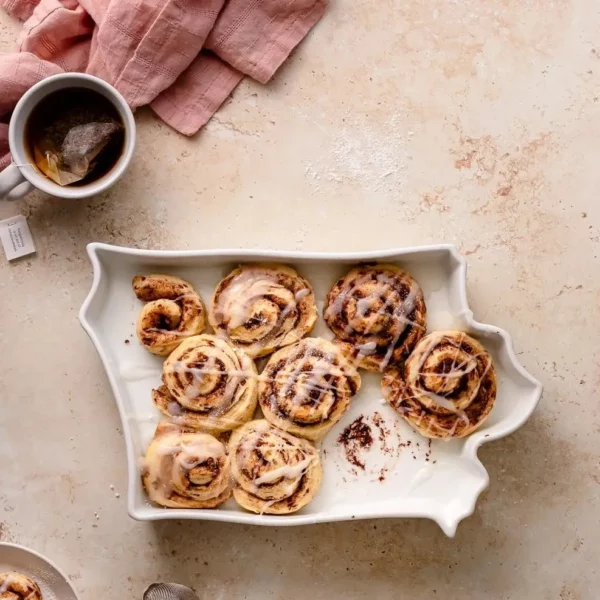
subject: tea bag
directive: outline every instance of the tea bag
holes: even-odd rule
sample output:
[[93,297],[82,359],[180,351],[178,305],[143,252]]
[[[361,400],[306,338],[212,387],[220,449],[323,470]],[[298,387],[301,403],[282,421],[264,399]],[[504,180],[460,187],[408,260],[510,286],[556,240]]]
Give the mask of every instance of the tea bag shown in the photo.
[[93,172],[103,155],[111,149],[114,153],[114,145],[122,142],[123,126],[101,111],[92,107],[71,107],[67,110],[58,109],[50,122],[45,123],[42,129],[37,134],[32,144],[35,164],[43,173],[60,186],[66,186],[81,181]]

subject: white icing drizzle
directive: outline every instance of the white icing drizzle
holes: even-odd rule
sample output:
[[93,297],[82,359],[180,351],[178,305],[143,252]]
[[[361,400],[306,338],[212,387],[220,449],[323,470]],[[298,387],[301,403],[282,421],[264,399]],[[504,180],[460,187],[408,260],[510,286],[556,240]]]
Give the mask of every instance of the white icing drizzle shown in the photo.
[[304,298],[311,294],[311,290],[308,288],[304,288],[300,290],[295,294],[295,302],[298,303]]
[[[352,298],[355,289],[365,284],[373,283],[373,289],[366,297],[356,300],[357,316],[366,323],[366,328],[355,329],[350,320],[344,328],[344,338],[349,339],[356,335],[364,339],[375,338],[361,344],[354,344],[358,352],[357,361],[377,353],[377,348],[381,340],[380,336],[377,332],[373,333],[373,329],[381,316],[392,317],[396,325],[393,338],[386,346],[386,352],[381,361],[381,368],[388,367],[398,342],[407,325],[424,330],[422,325],[409,319],[406,315],[410,315],[415,309],[420,288],[415,280],[410,279],[410,291],[406,298],[402,299],[393,285],[397,281],[384,273],[379,272],[376,281],[372,280],[371,273],[365,275],[352,282],[352,286],[343,290],[326,309],[326,314],[334,317],[341,313],[347,299]],[[385,297],[384,303],[369,317],[365,314],[374,307],[380,300],[381,296]],[[391,305],[394,309],[391,315],[386,311]]]
[[[295,493],[302,478],[310,467],[317,459],[317,455],[307,455],[301,440],[296,440],[292,443],[267,422],[256,422],[246,436],[240,443],[235,459],[242,465],[249,461],[253,452],[259,448],[259,442],[263,442],[260,448],[263,456],[276,454],[283,459],[290,454],[300,453],[304,458],[293,464],[286,464],[277,466],[253,479],[240,482],[241,487],[254,496],[262,502],[260,514],[264,514],[271,506],[288,498]],[[274,484],[278,486],[272,490],[276,497],[270,500],[259,498],[260,486]],[[264,435],[268,436],[265,443]]]
[[[422,377],[459,378],[477,369],[477,356],[484,356],[488,359],[486,367],[483,374],[479,376],[476,384],[468,400],[469,405],[478,395],[481,383],[491,366],[491,360],[485,351],[466,358],[462,363],[456,365],[456,360],[457,356],[462,350],[461,344],[464,340],[464,333],[461,334],[460,340],[456,342],[448,338],[445,341],[457,349],[449,373],[433,374],[421,371],[426,361],[436,347],[440,340],[444,339],[444,335],[437,335],[433,334],[428,347],[422,354],[421,359],[417,368],[417,375]],[[458,415],[467,425],[470,423],[468,417],[464,411],[456,406],[454,402],[450,401],[444,396],[421,387],[417,387],[418,391],[429,398],[435,403],[445,409]]]
[[265,501],[259,513],[260,516],[263,516],[269,508],[281,500],[273,500],[269,501]]
[[[294,396],[292,403],[300,406],[312,391],[317,391],[325,393],[337,390],[337,386],[320,380],[323,375],[329,373],[339,376],[344,374],[342,370],[333,366],[327,367],[323,365],[313,372],[306,381],[300,381],[297,377],[301,370],[296,370],[291,375],[286,374],[270,377],[264,375],[257,375],[251,372],[237,369],[231,369],[226,372],[227,382],[222,394],[222,401],[214,408],[215,412],[225,406],[229,406],[238,390],[239,383],[244,379],[255,378],[259,381],[270,382],[280,382],[299,391]],[[200,383],[203,377],[209,375],[220,377],[224,375],[223,371],[206,366],[202,367],[187,367],[183,361],[177,361],[173,366],[173,370],[165,369],[165,372],[174,372],[179,374],[192,373],[199,379],[195,384],[186,386],[183,393],[191,400],[198,398],[201,392]],[[153,372],[153,378],[157,374]]]
[[[455,433],[457,428],[460,421],[460,419],[456,418],[453,422],[452,426],[449,431],[448,429],[447,436],[448,439],[452,437]],[[467,426],[469,424],[469,420],[466,416],[466,414],[465,413],[466,422]]]
[[[456,362],[460,354],[464,352],[462,345],[466,334],[462,333],[457,341],[453,340],[444,333],[430,333],[429,344],[424,350],[420,350],[421,354],[416,370],[416,380],[413,384],[416,393],[401,400],[397,409],[405,414],[411,412],[409,408],[401,405],[403,401],[414,400],[421,402],[424,395],[436,405],[457,416],[445,434],[446,439],[451,438],[456,432],[458,426],[462,421],[468,429],[471,422],[465,410],[446,397],[453,392],[449,390],[445,395],[435,393],[422,387],[419,383],[419,378],[424,377],[445,378],[450,379],[463,377],[478,369],[478,358],[483,357],[487,360],[483,373],[477,375],[477,379],[466,402],[468,407],[478,395],[482,383],[492,365],[491,358],[487,352],[483,351],[467,357],[460,363]],[[456,348],[452,364],[448,373],[432,373],[422,370],[425,363],[438,344],[442,340]],[[423,420],[431,416],[423,409],[414,415],[417,425],[420,426]],[[437,424],[438,430],[441,425]]]
[[227,307],[227,315],[229,323],[229,329],[234,329],[241,326],[252,316],[251,309],[254,303],[258,300],[264,300],[269,295],[276,295],[278,296],[287,295],[291,296],[288,302],[289,312],[296,309],[296,304],[290,291],[279,284],[262,278],[252,282],[248,288],[244,286],[245,281],[242,279],[252,277],[252,272],[247,272],[237,277],[241,280],[229,288],[226,295],[230,301]]
[[[191,367],[185,360],[167,361],[163,368],[164,375],[173,374],[177,375],[176,382],[182,386],[181,394],[190,401],[206,398],[206,402],[217,404],[212,406],[201,407],[211,409],[215,414],[226,410],[234,404],[244,393],[246,387],[239,384],[243,381],[257,376],[251,369],[243,370],[237,363],[238,357],[235,353],[230,355],[217,348],[207,345],[194,348],[188,362],[194,363],[194,352],[196,351],[206,360],[201,367]],[[207,389],[203,389],[207,377],[215,376],[215,383],[222,377],[227,378],[224,388],[220,391],[218,396],[214,394],[215,390],[208,385]],[[192,383],[186,382],[184,376],[192,373],[193,379]],[[218,358],[222,361],[224,368],[220,369],[217,365]],[[168,389],[171,382],[169,377],[166,381]]]
[[288,268],[249,266],[241,267],[220,283],[215,294],[211,313],[216,334],[230,340],[236,345],[244,349],[249,356],[254,357],[266,354],[282,346],[290,344],[304,337],[312,328],[317,315],[313,292],[306,280],[294,271]]
[[[153,487],[154,500],[159,502],[170,499],[174,491],[184,494],[185,490],[177,490],[177,483],[181,476],[181,470],[188,472],[212,459],[219,461],[219,469],[223,468],[223,460],[226,456],[225,447],[217,439],[205,434],[197,434],[203,437],[200,441],[184,441],[195,434],[183,434],[183,440],[178,440],[178,434],[167,434],[164,438],[153,441],[154,451],[159,463],[145,458],[143,470],[151,475],[152,479],[161,485]],[[223,477],[222,473],[210,478],[205,484],[194,483],[189,495],[192,500],[195,492],[202,490],[202,500],[208,500],[216,498],[221,495],[228,485],[226,481],[220,482]],[[173,461],[170,470],[164,470],[165,466],[161,459],[172,455]],[[171,442],[177,440],[176,444]]]
[[[208,443],[187,444],[183,443],[171,445],[164,444],[160,444],[155,453],[160,456],[173,455],[178,455],[186,461],[186,457],[193,456],[196,460],[194,467],[204,462],[209,458],[218,458],[224,456],[225,454],[222,444],[215,439],[216,443],[206,444]],[[189,466],[188,469],[194,468]]]
[[0,594],[4,593],[8,591],[10,584],[11,586],[15,578],[10,574],[5,578],[4,582],[0,586]]
[[183,338],[190,337],[190,331],[180,331],[173,329],[169,329],[150,327],[145,329],[146,332],[151,333],[155,333],[167,335],[175,337],[179,337]]
[[[264,374],[259,377],[264,381],[283,384],[279,393],[270,395],[271,410],[278,413],[278,406],[281,398],[293,408],[289,411],[292,422],[297,418],[297,409],[302,408],[309,411],[310,419],[314,417],[315,413],[320,414],[321,423],[328,419],[334,405],[337,394],[341,392],[341,383],[337,380],[348,377],[343,368],[337,363],[334,355],[326,353],[318,357],[309,354],[292,354],[274,378]],[[312,392],[318,392],[319,398],[315,405],[309,408],[304,405]],[[307,372],[305,368],[306,361],[313,361],[311,370]],[[324,378],[328,375],[332,375],[333,383],[328,383]],[[292,367],[291,371],[286,367]]]
[[257,486],[272,483],[283,478],[297,480],[304,474],[313,461],[313,458],[308,458],[294,465],[285,465],[267,472],[263,475],[253,480],[253,483]]
[[[266,374],[258,375],[250,370],[245,370],[228,365],[225,371],[216,367],[217,356],[209,356],[201,366],[191,366],[184,360],[167,362],[163,370],[165,375],[174,374],[178,376],[174,383],[181,386],[179,393],[191,401],[206,398],[207,405],[195,410],[209,410],[212,415],[218,414],[235,403],[236,394],[242,395],[244,387],[240,386],[241,381],[253,378],[260,382],[281,384],[282,388],[276,397],[271,398],[273,410],[277,409],[278,397],[285,398],[286,403],[297,408],[301,407],[312,415],[319,414],[322,420],[326,419],[335,402],[336,394],[341,391],[345,380],[349,375],[342,365],[338,362],[335,354],[325,353],[321,356],[312,356],[310,352],[305,355],[292,354],[283,366],[273,377]],[[202,389],[205,378],[211,376],[217,378],[226,377],[225,386],[219,390],[219,394],[213,397],[211,389]],[[319,398],[313,407],[305,406],[309,395],[318,391]],[[179,404],[175,403],[174,410],[170,410],[170,414],[176,417]],[[305,370],[306,361],[311,361],[313,366],[311,371]],[[185,374],[192,374],[194,380],[190,383],[185,380]],[[325,379],[328,374],[333,378],[329,382]],[[170,387],[170,379],[164,381]],[[193,356],[188,362],[194,363]]]
[[[0,597],[4,597],[3,596],[6,592],[10,592],[10,588],[14,583],[18,583],[18,579],[9,573],[0,586]],[[23,600],[28,600],[38,598],[39,596],[35,589],[31,593],[26,596]],[[13,595],[11,591],[10,597],[12,598]],[[17,598],[16,592],[14,597]]]
[[226,315],[228,322],[227,327],[230,331],[244,325],[252,315],[252,309],[255,303],[261,301],[269,301],[267,296],[275,296],[286,301],[282,311],[277,305],[278,317],[274,327],[280,327],[290,314],[297,312],[297,304],[311,293],[310,288],[303,288],[294,294],[291,290],[274,280],[269,279],[268,273],[248,269],[240,272],[223,291],[217,298],[217,304],[215,310],[220,316]]

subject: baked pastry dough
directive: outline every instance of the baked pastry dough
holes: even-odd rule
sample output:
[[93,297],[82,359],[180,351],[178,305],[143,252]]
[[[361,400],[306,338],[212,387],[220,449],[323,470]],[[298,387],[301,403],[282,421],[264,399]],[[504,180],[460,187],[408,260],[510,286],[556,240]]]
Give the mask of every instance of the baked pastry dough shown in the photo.
[[252,512],[263,514],[287,514],[295,512],[312,501],[320,486],[322,479],[322,468],[318,452],[310,442],[295,437],[275,427],[265,420],[256,420],[246,424],[232,433],[229,446],[234,484],[233,496],[240,506]]
[[174,422],[181,425],[203,430],[214,434],[231,430],[252,419],[257,405],[257,373],[255,363],[240,350],[234,347],[226,341],[213,335],[204,334],[186,339],[169,356],[163,364],[163,386],[153,391],[153,399],[158,408]]
[[166,356],[188,337],[200,334],[204,330],[206,322],[206,312],[201,297],[188,282],[178,277],[167,275],[134,276],[133,283],[133,289],[138,298],[146,303],[139,315],[136,327],[138,339],[147,350],[156,355]]
[[214,293],[209,318],[210,323],[217,335],[222,336],[254,358],[267,355],[279,348],[295,343],[310,333],[317,319],[317,310],[313,291],[308,281],[290,267],[279,265],[245,265],[236,269],[219,283]]
[[147,450],[142,475],[142,481],[150,499],[161,506],[171,508],[215,508],[224,502],[231,496],[230,475],[230,462],[224,444],[211,435],[181,428],[168,424],[160,423],[154,438]]
[[360,375],[335,344],[320,338],[307,338],[297,343],[281,349],[271,356],[259,379],[259,402],[266,419],[276,426],[297,436],[316,441],[322,439],[332,426],[339,421],[349,405],[351,397],[357,393],[361,384]]
[[424,436],[430,438],[457,438],[467,436],[480,426],[488,416],[494,404],[497,389],[495,371],[491,357],[479,342],[466,333],[455,331],[440,331],[429,334],[420,341],[402,367],[389,369],[384,376],[382,386],[384,396],[389,403],[410,425]]
[[42,600],[42,594],[38,584],[28,577],[22,574],[15,572],[7,572],[5,573],[0,573],[0,600]]
[[424,335],[426,330],[426,308],[422,291],[417,281],[405,271],[393,265],[379,264],[356,267],[336,282],[327,297],[324,312],[325,321],[338,340],[345,343],[345,352],[352,356],[358,366],[371,371],[382,371],[389,366],[401,362]]

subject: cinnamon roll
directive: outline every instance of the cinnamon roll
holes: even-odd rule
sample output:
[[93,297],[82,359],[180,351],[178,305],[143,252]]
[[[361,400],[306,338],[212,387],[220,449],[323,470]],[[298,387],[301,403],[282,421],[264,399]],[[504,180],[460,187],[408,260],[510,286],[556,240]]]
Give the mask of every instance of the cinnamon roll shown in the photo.
[[167,275],[134,276],[133,283],[133,289],[138,298],[146,303],[139,315],[136,327],[137,336],[142,345],[153,354],[166,356],[180,344],[186,338],[202,333],[206,324],[206,311],[201,297],[188,282],[178,277]]
[[230,462],[224,444],[211,435],[168,425],[159,424],[154,438],[147,450],[142,475],[142,481],[150,499],[158,505],[169,508],[215,508],[231,497],[230,479],[231,475]]
[[480,426],[489,414],[494,404],[497,389],[495,371],[491,357],[479,342],[465,333],[456,331],[440,331],[429,334],[418,343],[402,368],[392,368],[385,373],[382,385],[384,396],[390,404],[410,425],[424,436],[430,438],[457,438],[467,436]]
[[370,371],[382,371],[390,365],[401,362],[424,335],[426,330],[426,308],[422,291],[417,281],[405,271],[393,265],[359,265],[337,281],[327,296],[324,312],[325,321],[338,340],[344,343],[345,351],[352,355],[358,366]]
[[259,403],[266,419],[276,426],[297,436],[316,441],[322,439],[332,426],[339,421],[349,405],[351,397],[357,393],[361,384],[360,376],[338,347],[329,341],[319,338],[307,338],[293,345],[281,349],[271,357],[259,379]]
[[0,573],[0,600],[42,600],[42,594],[38,584],[25,575],[15,572],[9,572],[5,573]]
[[153,399],[158,408],[173,421],[183,426],[191,427],[213,433],[218,433],[234,429],[253,417],[257,403],[257,373],[255,364],[245,353],[216,336],[205,334],[189,338],[177,347],[166,360],[163,366],[163,386],[153,391]]
[[313,500],[320,486],[322,479],[322,468],[318,452],[310,442],[295,437],[275,427],[265,420],[258,420],[250,422],[233,432],[229,444],[229,448],[234,484],[233,495],[238,504],[249,511],[262,514],[288,514],[299,510]]
[[313,291],[308,281],[291,268],[279,265],[245,265],[236,269],[219,283],[214,294],[209,319],[211,325],[217,334],[226,338],[253,358],[268,355],[277,349],[291,344],[305,337],[312,330],[317,318],[317,310]]

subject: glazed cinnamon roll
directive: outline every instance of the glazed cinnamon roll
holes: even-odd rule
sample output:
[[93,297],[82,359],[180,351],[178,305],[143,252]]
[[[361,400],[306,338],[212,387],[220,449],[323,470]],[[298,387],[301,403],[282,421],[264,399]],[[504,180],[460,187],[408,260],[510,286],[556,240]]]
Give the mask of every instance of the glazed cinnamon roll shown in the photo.
[[169,508],[215,508],[227,500],[231,495],[230,479],[231,475],[230,462],[224,444],[211,435],[168,425],[159,424],[154,438],[147,450],[142,473],[142,481],[150,499],[158,505]]
[[229,443],[229,447],[234,483],[233,496],[240,506],[252,512],[263,514],[289,514],[297,511],[312,501],[320,486],[322,479],[322,468],[318,452],[310,442],[295,437],[275,427],[265,420],[258,420],[250,422],[233,432]]
[[188,338],[172,352],[163,365],[163,386],[153,391],[153,399],[158,408],[175,423],[214,434],[231,430],[250,420],[253,416],[257,405],[257,371],[253,361],[240,350],[235,348],[226,341],[211,335],[205,334]]
[[313,291],[308,281],[291,268],[279,265],[245,265],[236,269],[219,283],[214,294],[209,319],[211,325],[217,334],[224,337],[243,350],[252,358],[268,355],[277,349],[291,344],[305,337],[312,330],[317,318],[317,310]]
[[440,331],[429,334],[419,342],[402,368],[392,368],[385,373],[382,385],[384,396],[394,409],[415,429],[424,436],[430,438],[459,438],[469,435],[483,423],[493,407],[497,390],[495,372],[491,357],[479,342],[465,333],[456,331]]
[[357,393],[361,384],[360,376],[338,347],[329,341],[319,338],[307,338],[293,345],[281,349],[271,357],[259,379],[259,403],[266,419],[276,426],[297,436],[316,441],[322,439],[332,426],[339,421],[349,405],[351,397]]
[[166,356],[188,337],[200,334],[204,330],[206,322],[206,311],[201,297],[188,282],[178,277],[167,275],[134,276],[133,283],[133,289],[138,298],[146,303],[139,315],[136,327],[138,339],[147,350],[156,355]]
[[382,371],[390,365],[401,362],[424,335],[426,330],[426,308],[422,291],[417,281],[406,272],[396,266],[380,264],[356,267],[336,282],[327,297],[324,312],[325,321],[338,340],[344,343],[345,351],[351,355],[358,366],[370,371]]
[[24,575],[16,572],[9,572],[5,573],[0,573],[0,600],[42,600],[42,594],[38,584]]

